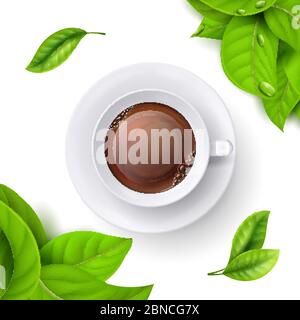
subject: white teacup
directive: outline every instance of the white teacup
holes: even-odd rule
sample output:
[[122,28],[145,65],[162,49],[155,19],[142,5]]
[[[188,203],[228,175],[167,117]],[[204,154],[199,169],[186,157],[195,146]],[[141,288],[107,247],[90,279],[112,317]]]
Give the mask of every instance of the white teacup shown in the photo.
[[[153,89],[146,89],[128,93],[114,101],[103,113],[98,121],[94,131],[92,145],[92,155],[96,172],[103,183],[115,196],[124,201],[133,205],[144,207],[160,207],[172,204],[180,200],[192,192],[201,181],[204,176],[207,169],[210,157],[226,157],[230,155],[233,148],[230,141],[210,141],[208,131],[205,124],[198,111],[189,103],[175,94],[166,91]],[[179,112],[189,123],[193,131],[195,136],[197,152],[193,166],[190,171],[182,182],[171,189],[160,193],[150,194],[139,193],[128,188],[118,181],[116,177],[111,172],[106,162],[105,153],[105,134],[102,132],[106,132],[115,118],[124,110],[135,105],[147,102],[160,103],[171,107]]]

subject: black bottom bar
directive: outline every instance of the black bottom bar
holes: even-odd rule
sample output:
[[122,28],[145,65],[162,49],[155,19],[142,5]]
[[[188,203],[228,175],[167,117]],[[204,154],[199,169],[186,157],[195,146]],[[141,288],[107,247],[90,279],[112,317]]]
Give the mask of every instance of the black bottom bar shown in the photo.
[[[0,301],[0,319],[14,319],[14,317],[19,317],[16,319],[41,319],[45,317],[52,319],[62,319],[62,315],[69,319],[81,319],[88,320],[107,319],[111,320],[116,319],[141,319],[146,318],[151,319],[196,319],[219,316],[231,316],[233,310],[235,310],[245,307],[247,316],[253,315],[257,315],[257,304],[263,304],[264,308],[259,308],[259,315],[262,316],[265,310],[267,315],[267,311],[270,309],[269,302],[263,301],[250,301],[187,301]],[[280,313],[277,304],[277,311]]]

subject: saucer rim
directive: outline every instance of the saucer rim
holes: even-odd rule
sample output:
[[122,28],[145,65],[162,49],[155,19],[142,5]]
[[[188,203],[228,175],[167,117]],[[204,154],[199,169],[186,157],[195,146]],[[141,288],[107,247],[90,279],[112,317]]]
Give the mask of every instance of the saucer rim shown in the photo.
[[[126,66],[111,73],[97,82],[92,88],[99,87],[103,82],[118,76],[121,73],[130,73],[134,74],[137,70],[141,71],[142,70],[147,71],[155,69],[157,74],[164,71],[176,73],[180,76],[187,76],[190,81],[196,82],[212,94],[219,103],[219,107],[222,106],[223,112],[227,118],[227,126],[229,125],[230,129],[231,141],[234,147],[234,150],[229,159],[230,163],[229,168],[226,168],[226,181],[223,181],[223,185],[222,189],[214,199],[210,205],[204,210],[197,210],[197,215],[189,219],[184,219],[175,226],[171,226],[157,229],[151,228],[144,224],[142,228],[139,226],[134,226],[134,222],[129,226],[112,219],[105,212],[99,202],[99,207],[95,208],[87,198],[89,197],[86,192],[82,190],[82,186],[76,180],[72,166],[72,161],[73,157],[70,154],[70,148],[75,147],[72,152],[76,149],[72,135],[72,131],[74,128],[74,122],[82,110],[77,107],[72,116],[67,133],[66,144],[66,155],[67,167],[73,184],[80,197],[87,206],[98,216],[107,222],[115,226],[128,231],[145,234],[157,234],[175,231],[191,225],[212,210],[213,207],[220,201],[227,189],[232,178],[236,162],[236,134],[231,116],[224,102],[214,88],[213,88],[195,74],[180,67],[163,63],[149,62],[151,63],[142,63]],[[142,214],[143,210],[148,210],[149,208],[138,207]],[[211,170],[213,165],[209,162],[208,171]],[[82,98],[80,103],[86,98],[90,91]],[[156,211],[159,211],[164,208],[155,208]],[[179,203],[185,201],[185,198],[178,202]],[[160,228],[159,220],[157,220],[157,224]],[[126,204],[129,208],[134,206]],[[209,132],[211,129],[207,124]],[[173,205],[166,207],[175,207]],[[192,193],[196,192],[195,189]],[[158,212],[156,212],[156,217]]]

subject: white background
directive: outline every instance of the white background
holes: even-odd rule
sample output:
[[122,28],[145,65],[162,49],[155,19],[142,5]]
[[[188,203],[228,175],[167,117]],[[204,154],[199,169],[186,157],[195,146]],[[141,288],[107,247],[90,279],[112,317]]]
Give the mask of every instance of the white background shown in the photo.
[[[190,35],[198,25],[200,18],[183,0],[84,0],[53,0],[49,2],[34,0],[2,1],[0,13],[1,36],[0,103],[1,114],[0,119],[0,180],[18,192],[37,210],[51,237],[67,231],[80,230],[91,230],[134,238],[134,245],[124,263],[110,282],[121,285],[134,285],[155,284],[151,299],[247,299],[300,298],[298,285],[300,278],[300,231],[299,189],[300,173],[300,150],[299,146],[300,124],[296,119],[289,121],[283,135],[267,118],[258,99],[243,92],[232,85],[223,73],[219,57],[220,45],[217,41],[201,39],[189,39]],[[83,204],[70,182],[65,163],[65,136],[69,120],[78,101],[90,86],[107,73],[124,65],[146,61],[165,62],[181,66],[197,74],[215,88],[226,102],[235,123],[238,142],[238,160],[232,183],[220,203],[204,218],[188,228],[164,235],[147,235],[133,234],[113,227],[100,220]],[[207,277],[205,273],[224,267],[228,258],[232,237],[239,224],[252,212],[265,209],[272,210],[266,247],[281,249],[281,257],[274,271],[261,280],[249,283],[237,282],[224,277]],[[107,37],[89,36],[83,40],[72,57],[61,67],[50,73],[38,75],[26,72],[25,68],[39,45],[49,34],[66,27],[80,27],[90,31],[104,31],[108,33]]]

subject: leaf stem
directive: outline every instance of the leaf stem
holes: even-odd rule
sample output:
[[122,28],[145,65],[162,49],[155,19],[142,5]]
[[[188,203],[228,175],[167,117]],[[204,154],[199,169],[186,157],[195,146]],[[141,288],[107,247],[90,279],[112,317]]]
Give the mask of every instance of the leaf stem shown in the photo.
[[102,35],[106,35],[106,33],[98,32],[87,32],[87,34],[93,34]]
[[217,271],[209,273],[208,272],[208,276],[218,276],[223,275],[223,271],[226,269],[222,269]]

